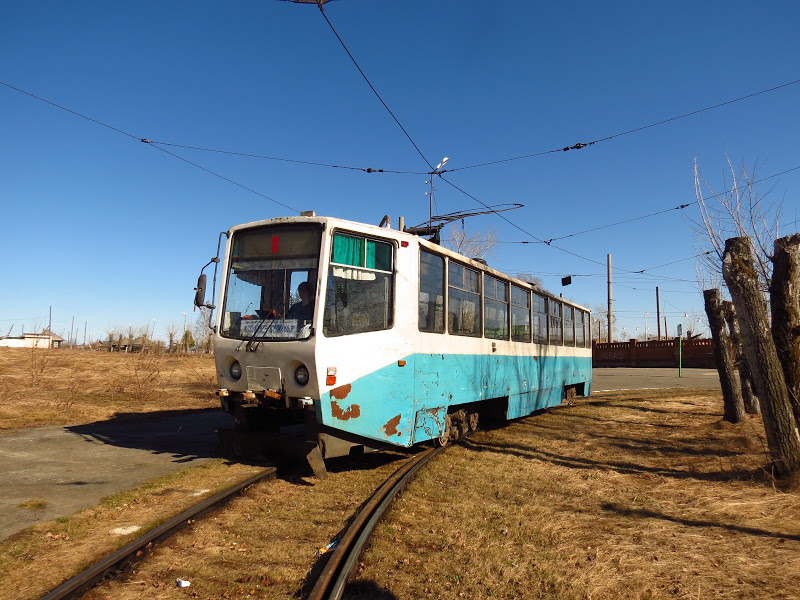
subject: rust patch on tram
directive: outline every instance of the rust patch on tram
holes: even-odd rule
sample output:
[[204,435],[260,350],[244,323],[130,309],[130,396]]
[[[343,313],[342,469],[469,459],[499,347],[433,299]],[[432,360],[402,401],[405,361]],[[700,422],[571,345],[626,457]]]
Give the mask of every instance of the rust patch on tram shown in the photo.
[[386,437],[390,437],[394,435],[401,436],[401,432],[398,431],[397,427],[399,424],[401,419],[401,415],[399,414],[393,418],[386,423],[382,428],[385,432]]
[[[356,404],[351,405],[345,410],[342,409],[335,400],[331,400],[331,412],[333,417],[339,420],[346,421],[352,418],[358,418],[360,415],[360,407]],[[349,387],[349,385],[345,387]]]
[[345,399],[349,394],[351,390],[351,384],[347,384],[333,389],[329,392],[331,398],[341,399]]

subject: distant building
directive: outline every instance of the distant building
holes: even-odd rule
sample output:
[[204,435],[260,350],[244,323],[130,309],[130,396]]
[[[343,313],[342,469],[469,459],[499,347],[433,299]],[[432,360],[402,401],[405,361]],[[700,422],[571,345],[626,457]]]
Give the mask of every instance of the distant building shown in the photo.
[[152,341],[143,335],[132,339],[127,337],[116,340],[109,341],[111,351],[118,352],[136,352],[147,351],[151,349]]
[[45,329],[40,333],[23,333],[21,336],[0,338],[0,347],[33,348],[59,348],[65,340],[49,330]]

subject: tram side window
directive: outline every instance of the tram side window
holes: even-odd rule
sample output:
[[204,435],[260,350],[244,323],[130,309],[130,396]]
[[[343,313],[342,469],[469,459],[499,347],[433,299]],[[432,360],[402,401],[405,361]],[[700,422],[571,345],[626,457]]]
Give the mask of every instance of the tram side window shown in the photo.
[[484,311],[485,337],[493,339],[507,340],[509,336],[509,309],[508,284],[492,276],[486,275],[484,281]]
[[585,314],[583,311],[576,309],[575,312],[575,329],[576,341],[575,345],[578,347],[585,347],[585,342],[586,338],[585,331]]
[[533,326],[534,342],[544,344],[548,343],[548,337],[547,328],[548,324],[547,299],[535,293],[532,294],[533,304]]
[[334,233],[332,240],[331,262],[328,275],[323,326],[323,332],[327,337],[388,329],[393,324],[393,244],[353,235]]
[[584,341],[585,339],[584,347],[591,347],[592,343],[591,336],[591,314],[587,311],[584,315],[584,330],[585,334]]
[[562,305],[559,301],[549,300],[549,314],[550,336],[550,343],[561,345],[563,342],[563,335],[562,330],[563,320]]
[[419,304],[419,330],[425,332],[444,333],[444,258],[421,249],[420,255]]
[[530,312],[531,300],[531,294],[529,291],[512,284],[511,289],[511,335],[513,341],[526,342],[531,342],[531,316]]
[[563,310],[563,317],[564,345],[571,346],[575,346],[575,330],[574,315],[575,311],[573,307],[564,305]]
[[450,262],[448,268],[449,287],[448,292],[448,330],[451,334],[477,337],[481,337],[482,333],[480,302],[480,285],[479,272],[456,263]]

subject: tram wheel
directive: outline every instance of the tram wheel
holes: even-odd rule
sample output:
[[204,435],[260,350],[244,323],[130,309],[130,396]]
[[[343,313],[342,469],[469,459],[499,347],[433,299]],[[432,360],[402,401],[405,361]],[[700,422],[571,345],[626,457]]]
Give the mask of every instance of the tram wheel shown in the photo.
[[468,421],[469,431],[473,431],[477,430],[479,418],[479,412],[471,412],[468,417]]
[[452,432],[452,424],[450,415],[449,414],[445,416],[444,428],[438,438],[434,438],[434,445],[437,447],[443,447],[447,445],[451,438]]
[[572,387],[568,387],[565,391],[566,401],[569,406],[574,405],[577,397],[576,387]]

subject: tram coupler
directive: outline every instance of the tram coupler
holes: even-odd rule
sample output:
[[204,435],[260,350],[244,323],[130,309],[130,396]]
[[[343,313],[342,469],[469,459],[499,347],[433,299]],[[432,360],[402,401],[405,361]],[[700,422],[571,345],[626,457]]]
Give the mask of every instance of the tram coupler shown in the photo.
[[320,448],[317,442],[290,434],[284,433],[236,431],[228,428],[219,428],[217,432],[222,451],[226,455],[247,459],[295,463],[305,461],[309,466],[317,478],[323,480],[327,478],[328,474]]

